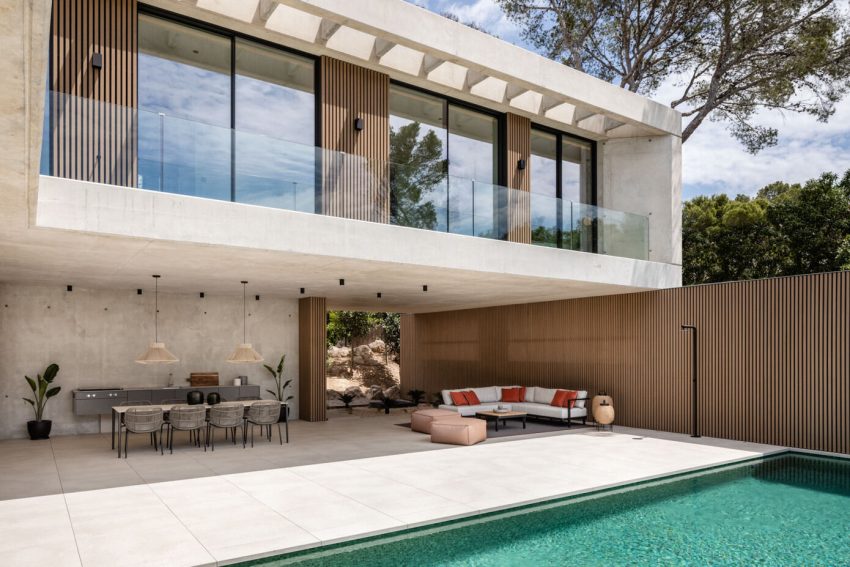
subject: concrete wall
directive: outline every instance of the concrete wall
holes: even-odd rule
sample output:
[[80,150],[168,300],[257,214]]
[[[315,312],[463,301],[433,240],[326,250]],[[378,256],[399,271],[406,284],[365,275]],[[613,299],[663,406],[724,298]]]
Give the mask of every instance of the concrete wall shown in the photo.
[[[181,361],[172,365],[141,365],[133,362],[147,347],[153,336],[153,291],[146,287],[142,296],[133,289],[115,290],[74,289],[68,293],[63,286],[48,287],[0,283],[0,438],[26,437],[26,420],[32,419],[32,410],[20,398],[30,392],[23,375],[35,376],[53,361],[61,367],[56,382],[63,391],[48,403],[44,417],[53,420],[54,434],[96,433],[100,429],[97,417],[78,418],[73,416],[71,391],[78,387],[117,386],[166,386],[171,373],[177,385],[186,385],[190,371],[218,371],[224,385],[238,375],[248,375],[250,383],[270,386],[274,382],[262,365],[226,364],[225,359],[242,337],[242,295],[219,296],[207,294],[203,300],[196,294],[160,294],[159,337]],[[298,327],[298,301],[265,296],[258,302],[248,296],[248,339],[267,360],[277,362],[282,354],[286,354],[285,374],[294,380],[291,393],[296,398],[290,416],[297,419]]]
[[613,139],[599,144],[600,168],[599,205],[606,208],[649,216],[649,260],[681,266],[681,138],[672,135],[668,136]]

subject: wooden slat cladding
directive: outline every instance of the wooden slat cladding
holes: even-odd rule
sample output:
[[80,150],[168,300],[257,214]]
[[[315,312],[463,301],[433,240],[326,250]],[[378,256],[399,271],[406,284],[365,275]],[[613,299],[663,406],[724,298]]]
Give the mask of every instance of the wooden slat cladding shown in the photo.
[[[53,0],[52,16],[50,89],[53,93],[49,102],[51,129],[51,172],[57,176],[133,187],[136,179],[136,130],[135,109],[137,105],[137,0]],[[92,61],[97,54],[102,58],[102,68],[95,68]]]
[[[421,389],[415,379],[415,358],[416,348],[406,348],[402,345],[400,356],[400,388],[403,393],[415,388]],[[411,314],[402,314],[400,318],[400,332],[404,337],[408,344],[415,345],[416,341],[415,337],[416,323],[415,316]]]
[[[510,192],[510,196],[508,200],[508,240],[514,242],[531,243],[531,206],[529,193],[531,185],[530,157],[531,149],[531,120],[508,112],[506,119],[506,177],[509,188],[519,190]],[[526,168],[522,170],[518,167],[519,160],[525,160]]]
[[308,421],[323,421],[327,420],[326,403],[326,378],[325,371],[327,351],[326,336],[326,299],[318,297],[299,298],[299,418]]
[[614,397],[618,424],[683,433],[690,431],[690,337],[679,327],[692,322],[699,330],[699,422],[702,435],[850,454],[850,272],[845,272],[700,286],[600,297],[462,311],[414,315],[413,334],[408,336],[409,325],[402,326],[402,350],[414,368],[403,369],[404,379],[431,393],[443,388],[513,383],[605,391]]
[[[322,210],[324,214],[374,222],[388,223],[390,214],[389,168],[389,76],[381,73],[328,57],[322,57],[320,65],[321,128],[320,145],[324,150],[322,160]],[[363,120],[363,129],[358,131],[354,128],[357,117]]]

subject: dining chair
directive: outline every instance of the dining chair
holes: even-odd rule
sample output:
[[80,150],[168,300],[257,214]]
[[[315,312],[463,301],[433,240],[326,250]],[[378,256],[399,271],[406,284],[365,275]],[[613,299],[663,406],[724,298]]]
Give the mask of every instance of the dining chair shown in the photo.
[[[152,402],[145,400],[140,401],[127,401],[117,404],[122,407],[150,406]],[[153,432],[151,432],[150,439],[151,445],[155,445],[156,441],[155,437]]]
[[[128,447],[128,439],[130,433],[143,434],[149,434],[153,436],[153,441],[154,451],[157,447],[157,430],[159,430],[159,447],[162,455],[162,430],[164,426],[163,412],[161,408],[157,407],[130,407],[124,413],[124,417],[123,428],[125,429],[124,444],[124,458],[127,459]],[[119,443],[119,459],[121,449]]]
[[234,445],[236,442],[236,431],[237,427],[242,429],[243,435],[243,448],[245,448],[244,421],[244,404],[236,402],[227,402],[214,405],[210,409],[207,425],[206,439],[211,446],[213,452],[215,448],[214,441],[215,437],[214,428],[221,428],[225,429],[225,435],[230,430]]
[[[174,430],[190,432],[190,442],[192,439],[192,432],[195,432],[194,439],[196,446],[200,446],[200,437],[199,432],[205,431],[206,421],[206,408],[202,405],[193,405],[184,404],[172,406],[167,423],[168,427],[168,443],[170,451],[173,455],[173,444]],[[206,437],[203,444],[204,450],[206,452]]]
[[[256,401],[249,406],[248,413],[245,419],[246,425],[251,423],[251,446],[254,447],[254,430],[256,426],[261,426],[268,440],[271,441],[271,426],[277,424],[279,436],[280,444],[283,445],[279,421],[281,409],[281,404],[277,401],[267,400],[265,401]],[[243,436],[247,437],[247,431],[243,431]]]

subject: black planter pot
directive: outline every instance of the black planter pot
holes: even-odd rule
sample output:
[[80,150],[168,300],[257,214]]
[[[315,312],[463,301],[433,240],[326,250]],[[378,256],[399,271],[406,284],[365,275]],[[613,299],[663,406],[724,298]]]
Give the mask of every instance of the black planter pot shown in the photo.
[[210,392],[207,396],[207,404],[210,405],[215,405],[220,403],[221,402],[221,398],[219,393],[215,392]]
[[52,426],[52,420],[43,420],[39,421],[27,421],[27,427],[29,435],[32,440],[48,439]]
[[191,391],[187,393],[187,404],[192,405],[199,405],[204,403],[204,395],[202,391],[194,390],[196,391]]

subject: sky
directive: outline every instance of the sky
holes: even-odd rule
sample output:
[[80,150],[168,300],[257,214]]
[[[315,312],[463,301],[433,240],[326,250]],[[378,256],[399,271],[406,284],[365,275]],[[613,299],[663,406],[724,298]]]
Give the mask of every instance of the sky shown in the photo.
[[[729,135],[723,123],[705,121],[683,146],[683,198],[687,199],[700,194],[754,194],[762,187],[775,181],[804,182],[830,170],[840,174],[850,168],[850,96],[839,103],[835,113],[826,124],[817,121],[814,117],[779,111],[763,112],[758,116],[757,123],[779,128],[779,143],[754,155],[747,153],[740,143]],[[476,24],[507,41],[528,48],[521,38],[518,27],[507,19],[493,0],[412,0],[417,4],[439,13],[449,12],[458,16],[461,21]],[[670,92],[671,85],[663,85],[652,98],[667,104],[672,97],[665,97],[665,91]]]

